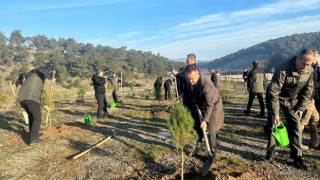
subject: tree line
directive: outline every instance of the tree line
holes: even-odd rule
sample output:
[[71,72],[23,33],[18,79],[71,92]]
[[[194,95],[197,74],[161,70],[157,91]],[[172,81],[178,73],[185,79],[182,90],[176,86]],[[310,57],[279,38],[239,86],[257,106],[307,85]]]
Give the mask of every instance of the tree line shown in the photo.
[[167,71],[171,71],[172,65],[177,68],[184,66],[184,63],[172,61],[164,57],[159,54],[155,55],[150,51],[146,52],[132,49],[128,50],[126,46],[118,48],[111,47],[109,46],[95,45],[88,43],[80,43],[72,38],[58,38],[60,39],[49,38],[44,35],[38,35],[30,37],[25,37],[22,35],[20,30],[14,30],[10,35],[10,37],[6,37],[4,33],[0,32],[0,65],[7,66],[14,66],[18,67],[6,78],[12,80],[18,76],[16,74],[28,72],[30,64],[34,67],[48,65],[52,67],[56,70],[57,78],[57,82],[65,81],[67,77],[89,77],[97,70],[101,68],[105,70],[118,72],[122,71],[124,78],[132,78],[137,77],[137,74],[143,74],[147,76],[163,76],[167,75]]

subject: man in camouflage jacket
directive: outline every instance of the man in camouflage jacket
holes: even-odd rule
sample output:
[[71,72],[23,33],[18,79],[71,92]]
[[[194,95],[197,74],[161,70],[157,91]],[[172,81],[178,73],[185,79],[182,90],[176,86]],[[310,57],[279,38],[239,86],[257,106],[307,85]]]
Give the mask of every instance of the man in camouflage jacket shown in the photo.
[[[315,51],[310,49],[304,49],[296,56],[289,60],[282,63],[275,72],[267,90],[267,95],[269,103],[268,112],[270,115],[273,125],[280,123],[280,108],[281,108],[286,118],[287,128],[290,144],[289,144],[291,152],[290,157],[294,160],[293,165],[297,168],[308,170],[307,164],[302,160],[302,140],[301,133],[299,133],[300,128],[300,120],[307,104],[308,104],[314,88],[312,73],[313,71],[311,65],[315,58]],[[270,134],[267,150],[267,154],[266,159],[272,161],[275,147],[275,140]]]

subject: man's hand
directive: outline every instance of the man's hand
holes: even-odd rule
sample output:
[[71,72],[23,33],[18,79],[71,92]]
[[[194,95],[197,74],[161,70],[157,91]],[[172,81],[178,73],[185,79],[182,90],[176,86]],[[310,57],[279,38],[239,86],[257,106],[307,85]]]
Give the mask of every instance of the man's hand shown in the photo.
[[296,110],[294,113],[294,114],[298,115],[301,120],[301,118],[303,113],[304,112],[300,110]]
[[207,125],[206,121],[202,121],[200,125],[200,126],[202,129],[207,127]]
[[173,69],[172,72],[173,75],[175,75],[179,72],[177,70]]
[[274,125],[275,123],[275,125],[280,123],[280,120],[279,115],[274,115],[276,116],[272,116],[272,121]]

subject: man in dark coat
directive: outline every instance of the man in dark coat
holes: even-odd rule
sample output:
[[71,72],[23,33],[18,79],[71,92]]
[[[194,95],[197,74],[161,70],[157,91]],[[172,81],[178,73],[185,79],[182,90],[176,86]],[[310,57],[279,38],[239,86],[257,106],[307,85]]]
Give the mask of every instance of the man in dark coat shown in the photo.
[[[52,72],[51,68],[44,66],[37,69],[30,71],[26,76],[26,78],[21,87],[18,94],[18,101],[23,109],[27,112],[29,121],[29,129],[30,133],[29,144],[30,145],[42,142],[43,141],[40,137],[39,131],[40,131],[41,122],[42,114],[41,116],[42,96],[44,85],[45,79],[51,79],[52,77]],[[47,109],[49,108],[45,106],[46,110]]]
[[[219,93],[217,89],[209,78],[204,75],[199,73],[199,70],[195,63],[191,65],[188,65],[185,69],[185,74],[187,81],[187,90],[184,92],[188,95],[187,98],[192,102],[191,107],[188,103],[187,106],[191,111],[191,113],[195,121],[195,125],[194,127],[199,137],[198,143],[202,141],[203,135],[201,128],[208,127],[209,137],[209,142],[212,153],[214,157],[218,147],[217,136],[219,130],[222,126],[224,122],[224,116],[222,100]],[[202,116],[201,120],[198,113],[198,107],[200,109]]]
[[172,99],[171,94],[172,79],[168,79],[164,82],[165,96],[165,100],[169,100],[167,99],[171,100]]
[[[187,83],[187,81],[185,75],[185,69],[180,69],[180,71],[178,72],[175,70],[172,71],[172,73],[175,77],[176,76],[177,81],[181,83],[180,84],[178,91],[181,93],[179,94],[184,94],[183,96],[183,104],[187,107],[188,107],[192,106],[192,102],[190,102],[190,98],[189,98],[186,96],[188,95],[183,93],[186,91]],[[196,55],[192,53],[190,54],[188,54],[187,57],[186,61],[187,65],[196,64]]]
[[106,78],[102,75],[104,74],[103,70],[98,70],[96,74],[93,75],[91,79],[92,79],[95,92],[95,97],[97,101],[98,106],[97,113],[97,117],[100,118],[104,118],[107,114],[108,116],[107,105],[107,101],[105,95],[105,88]]
[[256,95],[257,97],[259,102],[260,108],[260,114],[256,116],[259,117],[264,118],[265,116],[265,111],[263,98],[263,94],[265,91],[267,85],[267,81],[266,76],[264,71],[260,66],[260,62],[258,61],[253,61],[253,68],[248,75],[248,80],[247,87],[249,94],[249,98],[247,106],[247,109],[243,112],[247,115],[251,114],[250,113],[250,110],[255,97]]
[[214,69],[212,69],[211,72],[211,77],[210,78],[213,83],[217,89],[218,84],[218,80],[217,75]]
[[[315,58],[315,52],[310,49],[304,49],[296,56],[291,59],[284,62],[277,68],[267,89],[267,104],[269,116],[270,117],[269,122],[271,121],[273,125],[279,124],[280,120],[280,107],[285,115],[287,125],[287,129],[290,143],[289,144],[291,152],[290,151],[290,156],[293,160],[293,164],[296,168],[308,170],[308,167],[302,158],[302,139],[300,131],[301,127],[300,122],[301,117],[305,109],[311,98],[314,89],[313,76],[313,70],[311,65]],[[274,137],[270,134],[268,142],[266,159],[272,161],[276,145]]]

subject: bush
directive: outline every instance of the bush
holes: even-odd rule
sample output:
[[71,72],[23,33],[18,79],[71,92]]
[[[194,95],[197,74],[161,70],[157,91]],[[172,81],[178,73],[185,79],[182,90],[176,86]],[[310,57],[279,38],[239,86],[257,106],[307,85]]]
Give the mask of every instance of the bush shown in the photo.
[[87,91],[84,86],[79,86],[78,89],[77,94],[77,98],[81,100],[83,100]]

